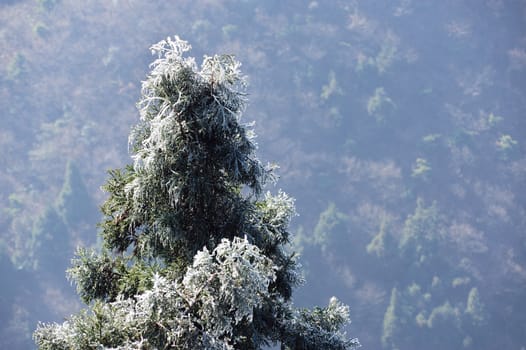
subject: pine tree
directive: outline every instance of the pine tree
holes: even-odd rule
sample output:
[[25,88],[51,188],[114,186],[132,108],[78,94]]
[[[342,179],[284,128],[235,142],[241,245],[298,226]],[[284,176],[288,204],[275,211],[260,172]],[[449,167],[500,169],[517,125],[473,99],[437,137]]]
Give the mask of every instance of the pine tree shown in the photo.
[[327,307],[310,310],[293,308],[291,298],[293,289],[302,282],[296,255],[287,249],[289,238],[288,225],[295,212],[293,199],[281,191],[277,194],[263,193],[264,186],[275,179],[272,167],[264,167],[255,155],[254,131],[239,121],[245,105],[244,80],[239,70],[240,63],[228,55],[205,57],[199,69],[193,58],[183,57],[190,46],[175,36],[152,46],[152,52],[159,57],[152,64],[152,71],[142,85],[142,96],[138,104],[141,120],[129,136],[134,164],[111,172],[104,188],[110,196],[101,208],[105,217],[101,225],[104,246],[100,252],[81,249],[68,274],[76,282],[79,295],[90,307],[62,324],[40,324],[34,336],[40,349],[259,349],[270,344],[281,344],[282,349],[350,349],[360,346],[356,339],[348,339],[340,329],[348,320],[348,308],[333,297]]
[[96,210],[91,198],[82,179],[79,171],[71,159],[67,164],[65,174],[65,178],[63,186],[56,201],[56,208],[65,223],[69,226],[75,226],[82,222],[90,222],[95,218]]

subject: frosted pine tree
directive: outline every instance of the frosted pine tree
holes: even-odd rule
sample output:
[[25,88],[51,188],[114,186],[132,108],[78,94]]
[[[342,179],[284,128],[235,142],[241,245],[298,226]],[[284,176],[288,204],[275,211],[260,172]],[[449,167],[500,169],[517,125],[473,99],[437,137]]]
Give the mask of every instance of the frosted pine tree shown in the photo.
[[129,136],[134,165],[112,171],[104,188],[110,196],[101,208],[105,217],[101,225],[104,245],[100,252],[80,249],[68,273],[88,307],[61,324],[40,324],[33,336],[40,349],[259,349],[265,346],[280,344],[282,349],[351,349],[359,346],[357,339],[348,339],[341,329],[349,320],[348,309],[333,297],[327,307],[310,310],[293,308],[291,301],[292,290],[302,282],[295,255],[287,251],[289,223],[295,212],[293,199],[282,192],[275,194],[263,193],[264,184],[275,180],[272,168],[263,166],[255,155],[254,131],[239,121],[245,104],[244,81],[239,70],[240,63],[228,55],[205,57],[199,69],[193,59],[183,56],[191,47],[177,37],[159,42],[151,48],[158,57],[151,65],[151,72],[142,85],[142,96],[139,102],[140,122]]

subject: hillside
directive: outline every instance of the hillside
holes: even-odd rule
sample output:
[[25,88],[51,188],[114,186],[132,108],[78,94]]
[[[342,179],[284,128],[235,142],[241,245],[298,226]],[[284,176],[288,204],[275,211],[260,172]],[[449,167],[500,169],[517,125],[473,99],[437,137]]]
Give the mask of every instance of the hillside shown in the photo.
[[73,288],[63,276],[76,245],[97,245],[97,208],[106,196],[99,188],[107,176],[106,170],[129,163],[127,132],[139,120],[135,105],[151,59],[149,45],[175,33],[192,44],[192,57],[216,53],[235,54],[250,82],[245,123],[255,121],[261,161],[279,163],[280,187],[295,198],[299,217],[294,219],[295,247],[301,254],[309,283],[297,291],[296,305],[324,304],[333,293],[351,306],[352,330],[366,349],[486,349],[526,347],[526,249],[526,2],[522,0],[452,1],[256,1],[248,0],[144,1],[0,0],[0,104],[3,108],[0,123],[0,266],[8,284],[0,293],[0,348],[25,349],[32,346],[31,334],[38,321],[59,321],[80,307]]

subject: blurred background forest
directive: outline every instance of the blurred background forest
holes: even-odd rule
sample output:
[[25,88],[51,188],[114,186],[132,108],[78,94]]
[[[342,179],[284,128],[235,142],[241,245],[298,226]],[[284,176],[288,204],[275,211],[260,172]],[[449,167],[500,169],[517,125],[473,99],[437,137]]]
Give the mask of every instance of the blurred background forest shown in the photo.
[[295,198],[299,215],[293,223],[294,248],[301,253],[308,284],[296,291],[295,303],[300,306],[325,305],[332,294],[351,306],[351,335],[359,337],[365,349],[526,349],[526,0],[335,0],[329,1],[229,0],[0,0],[0,271],[3,279],[0,291],[0,349],[34,349],[31,335],[38,321],[60,321],[81,306],[64,273],[77,245],[97,245],[98,207],[106,196],[100,189],[106,178],[106,170],[130,163],[126,137],[138,118],[135,104],[152,58],[149,46],[174,33],[193,44],[192,54],[199,61],[203,54],[235,53],[250,81],[246,122],[256,121],[260,159],[281,165],[279,186]]

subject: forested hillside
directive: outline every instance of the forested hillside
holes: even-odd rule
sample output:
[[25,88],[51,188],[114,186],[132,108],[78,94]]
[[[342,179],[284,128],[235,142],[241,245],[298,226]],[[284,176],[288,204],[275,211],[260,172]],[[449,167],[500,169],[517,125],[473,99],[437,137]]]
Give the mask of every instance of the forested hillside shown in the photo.
[[135,105],[152,58],[148,51],[151,44],[175,33],[192,44],[192,56],[217,53],[236,54],[249,78],[249,103],[244,122],[255,121],[261,160],[279,163],[280,186],[295,198],[299,216],[293,220],[294,246],[300,252],[309,283],[297,290],[295,305],[324,304],[333,293],[351,307],[352,331],[366,349],[520,349],[526,346],[526,106],[526,0],[363,1],[141,0],[0,0],[0,196],[0,270],[5,279],[0,292],[0,348],[25,349],[34,347],[31,335],[38,321],[63,321],[63,317],[79,309],[80,303],[64,274],[77,244],[97,246],[98,207],[106,196],[99,188],[107,176],[107,169],[121,167],[128,161],[127,134],[139,118]]

